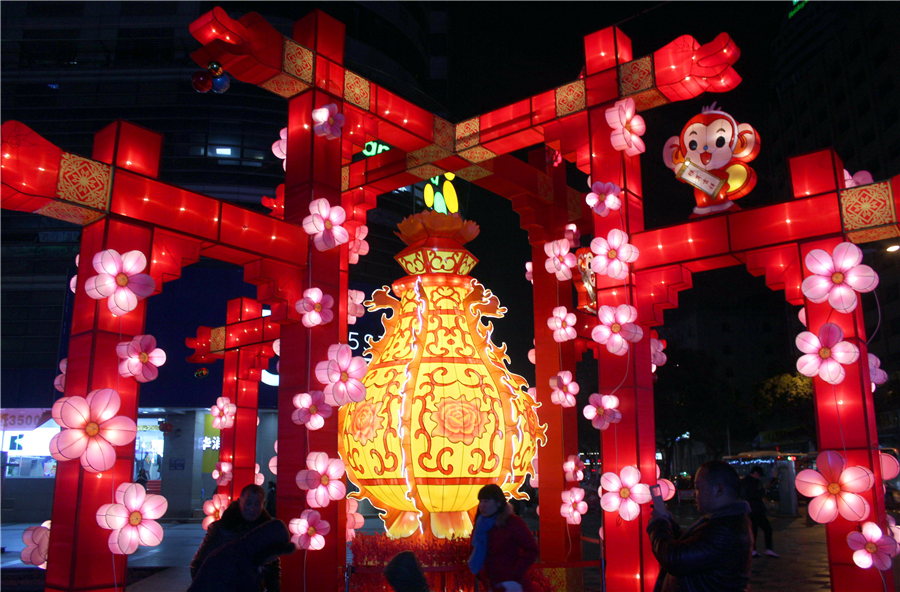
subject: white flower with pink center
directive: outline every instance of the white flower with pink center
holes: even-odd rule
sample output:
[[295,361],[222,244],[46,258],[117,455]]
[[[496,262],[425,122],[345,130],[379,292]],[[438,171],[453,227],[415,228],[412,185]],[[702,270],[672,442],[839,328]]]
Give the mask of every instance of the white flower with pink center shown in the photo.
[[344,116],[338,112],[338,106],[334,103],[329,103],[321,108],[312,110],[312,118],[314,122],[313,130],[316,135],[320,137],[325,136],[329,141],[341,137],[341,129],[345,122]]
[[868,353],[868,364],[871,383],[872,381],[872,391],[874,392],[876,385],[884,384],[888,379],[888,374],[880,368],[881,363],[879,358],[872,353]]
[[533,284],[533,263],[529,261],[525,263],[526,272],[525,276],[528,281]]
[[[537,349],[533,348],[528,351],[528,352],[527,356],[530,362],[530,363],[535,364],[536,362],[536,350]],[[535,340],[533,340],[533,345],[535,345]]]
[[658,367],[665,365],[667,361],[667,357],[663,350],[666,348],[666,341],[651,337],[650,345],[651,347],[651,362],[652,366],[651,371],[655,372]]
[[331,309],[334,304],[334,300],[329,294],[324,294],[322,290],[314,287],[304,291],[301,299],[296,302],[295,307],[298,313],[302,314],[302,323],[305,327],[310,328],[328,323],[333,319],[334,314]]
[[325,420],[332,415],[333,410],[331,406],[326,403],[324,394],[320,391],[313,391],[309,393],[302,393],[298,394],[293,397],[293,402],[295,409],[292,414],[292,421],[298,425],[306,425],[307,429],[314,430],[320,429],[324,426]]
[[550,385],[553,389],[551,396],[551,402],[559,405],[565,408],[576,406],[576,396],[580,389],[579,385],[573,380],[573,374],[569,371],[561,371],[554,377],[550,378]]
[[661,495],[664,501],[667,501],[671,499],[675,496],[676,490],[675,485],[669,480],[661,477],[661,472],[659,467],[657,464],[656,470],[657,485],[660,485]]
[[358,501],[354,499],[347,499],[346,504],[346,538],[348,541],[354,539],[356,535],[356,530],[364,526],[364,518],[358,511]]
[[848,521],[856,522],[865,520],[870,514],[870,504],[859,494],[871,489],[875,482],[874,474],[870,469],[860,466],[846,467],[845,459],[839,453],[832,451],[823,451],[818,456],[816,462],[818,470],[806,469],[797,474],[794,485],[800,493],[810,498],[808,509],[810,518],[819,523],[829,523],[835,520],[839,514]]
[[898,544],[897,551],[891,556],[896,556],[900,551],[900,526],[897,526],[895,519],[892,516],[888,515],[886,517],[889,532],[891,536]]
[[598,274],[605,275],[613,279],[622,280],[628,277],[629,264],[635,262],[639,256],[639,249],[628,242],[629,238],[626,233],[618,229],[613,229],[608,234],[607,240],[599,237],[592,240],[590,247],[595,255],[591,262],[591,270]]
[[311,550],[319,550],[325,547],[325,540],[324,536],[330,532],[330,525],[327,521],[323,520],[318,512],[314,510],[304,510],[299,518],[290,519],[289,528],[292,535],[291,540],[298,549]]
[[879,452],[880,465],[883,481],[887,481],[893,479],[899,475],[900,475],[900,462],[896,457],[889,453]]
[[356,290],[348,290],[348,324],[355,324],[357,319],[362,317],[365,313],[365,308],[362,303],[364,302],[365,294],[363,291]]
[[212,416],[212,427],[219,430],[231,428],[234,424],[237,406],[231,402],[229,397],[219,397],[214,406],[209,409]]
[[275,142],[273,144],[271,149],[274,155],[282,161],[283,170],[286,170],[287,142],[287,137],[288,129],[286,127],[281,129],[279,134],[280,138]]
[[233,478],[233,464],[230,462],[216,462],[215,468],[212,472],[212,476],[216,481],[217,485],[224,486],[228,484]]
[[622,418],[622,414],[617,408],[619,404],[619,399],[613,395],[601,395],[594,393],[589,398],[589,404],[583,408],[583,413],[584,417],[590,420],[594,428],[602,431],[607,429],[612,424],[619,423]]
[[587,503],[583,501],[585,492],[580,488],[572,488],[561,493],[562,502],[560,513],[566,519],[566,523],[576,525],[581,523],[581,516],[587,512],[588,508]]
[[255,485],[262,486],[265,481],[265,476],[261,472],[259,463],[255,463],[255,468],[254,479]]
[[870,267],[862,264],[863,254],[860,248],[850,242],[842,242],[835,247],[832,255],[821,249],[813,249],[805,256],[805,266],[813,274],[802,281],[801,291],[812,303],[822,303],[827,300],[834,309],[842,313],[849,313],[856,309],[858,299],[856,293],[870,292],[876,288],[879,282],[878,274]]
[[646,484],[640,483],[641,475],[640,471],[634,466],[625,466],[619,475],[613,472],[604,473],[601,477],[601,489],[608,491],[601,496],[601,506],[604,511],[611,512],[618,512],[621,518],[626,521],[631,521],[637,518],[640,513],[639,505],[647,503],[651,500],[649,488]]
[[167,501],[163,496],[153,494],[147,495],[143,485],[132,483],[123,483],[118,486],[115,496],[116,503],[101,505],[96,514],[97,523],[103,528],[113,530],[107,542],[111,553],[129,555],[135,552],[139,546],[158,546],[163,538],[163,529],[156,520],[162,517],[167,509]]
[[278,443],[277,439],[274,443],[274,450],[276,454],[269,460],[268,466],[269,470],[275,475],[277,475],[277,467],[278,461],[277,462]]
[[847,169],[844,169],[844,173],[845,187],[848,188],[875,183],[874,180],[870,172],[866,171],[860,171],[852,175],[851,175]]
[[86,472],[97,473],[111,469],[116,463],[116,452],[114,446],[123,446],[134,441],[137,429],[134,421],[130,418],[117,415],[121,404],[121,399],[115,390],[106,388],[92,391],[85,397],[76,396],[62,397],[54,403],[51,413],[53,418],[63,429],[50,440],[49,447],[51,456],[58,461],[80,459],[81,465]]
[[210,500],[206,500],[203,505],[203,510],[206,515],[201,524],[202,528],[206,531],[211,523],[220,519],[225,510],[229,504],[228,496],[223,494],[214,494]]
[[567,461],[563,463],[563,470],[565,474],[565,480],[568,482],[578,482],[583,481],[585,465],[581,460],[579,455],[569,455]]
[[603,304],[598,311],[598,323],[593,329],[591,335],[593,340],[601,344],[605,344],[608,351],[613,354],[621,356],[626,354],[629,349],[629,343],[635,343],[641,340],[643,336],[643,330],[634,322],[637,318],[637,311],[635,307],[626,304],[622,304],[615,308]]
[[819,376],[824,381],[834,385],[839,384],[844,380],[845,372],[843,365],[855,363],[859,357],[859,350],[856,345],[843,341],[843,332],[835,323],[826,323],[821,326],[818,337],[809,331],[801,332],[796,339],[796,345],[805,354],[798,359],[796,366],[800,373],[809,377]]
[[591,187],[591,192],[587,194],[585,201],[595,214],[605,217],[612,211],[620,210],[621,202],[619,196],[621,192],[621,188],[615,183],[606,183],[596,182]]
[[555,307],[552,311],[552,315],[547,322],[549,328],[553,330],[553,337],[556,342],[559,343],[575,339],[577,335],[575,328],[577,320],[574,313],[569,313],[565,306]]
[[61,392],[65,391],[66,378],[67,366],[67,358],[63,358],[60,362],[58,366],[61,374],[56,377],[54,381],[54,386],[57,391]]
[[39,526],[28,527],[22,534],[22,540],[26,546],[20,554],[20,558],[21,562],[28,565],[32,565],[45,570],[47,567],[47,561],[49,554],[49,541],[51,521],[47,520]]
[[323,452],[313,452],[308,455],[306,462],[308,469],[299,471],[296,477],[296,484],[302,489],[307,490],[307,502],[310,507],[317,508],[327,507],[331,500],[340,500],[345,496],[346,491],[343,479],[346,465],[339,459],[333,459]]
[[146,257],[139,251],[135,250],[127,252],[123,255],[112,249],[108,249],[93,255],[93,266],[99,275],[88,278],[85,284],[85,291],[92,298],[97,300],[107,298],[108,309],[115,315],[122,316],[135,309],[139,301],[151,295],[156,289],[155,281],[150,275],[142,273],[147,263]]
[[364,358],[354,355],[352,350],[347,344],[335,344],[329,347],[328,353],[329,359],[317,364],[315,371],[317,379],[322,383],[326,385],[323,391],[326,403],[333,406],[338,406],[353,402],[360,402],[365,399],[366,387],[361,381],[366,372],[367,364]]
[[360,256],[364,256],[369,253],[369,246],[368,241],[364,240],[368,233],[368,228],[365,224],[357,227],[352,241],[350,241],[349,248],[349,264],[358,264]]
[[570,248],[568,240],[564,239],[547,241],[544,246],[545,253],[548,257],[545,262],[545,268],[548,273],[554,273],[559,281],[564,281],[572,278],[572,270],[577,264],[577,260],[574,254],[569,252]]
[[580,240],[581,234],[576,225],[574,224],[566,224],[564,232],[564,236],[568,243],[570,248],[577,248],[580,244]]
[[311,214],[303,219],[302,225],[305,231],[313,237],[313,242],[317,250],[324,251],[349,242],[349,233],[342,225],[346,218],[345,210],[340,206],[331,206],[326,198],[320,198],[310,202],[309,207]]
[[636,106],[632,97],[617,102],[605,112],[607,122],[613,130],[610,136],[611,145],[618,151],[624,151],[627,156],[635,156],[645,152],[645,146],[641,136],[646,132],[646,125],[642,116],[636,114]]
[[157,379],[158,374],[157,368],[166,363],[166,355],[164,351],[157,347],[156,339],[151,335],[137,335],[130,341],[119,343],[116,349],[117,355],[121,360],[118,366],[119,375],[123,377],[134,377],[137,382],[144,383]]
[[874,567],[882,572],[891,569],[891,557],[897,554],[897,543],[892,536],[884,535],[881,529],[874,522],[865,522],[862,526],[862,532],[852,531],[847,536],[847,544],[854,551],[853,556],[854,563],[861,568],[866,569]]

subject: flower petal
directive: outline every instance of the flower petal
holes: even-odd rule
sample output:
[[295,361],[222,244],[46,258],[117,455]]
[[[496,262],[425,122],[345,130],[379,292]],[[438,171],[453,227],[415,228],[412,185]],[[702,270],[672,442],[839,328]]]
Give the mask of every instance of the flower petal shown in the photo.
[[875,485],[875,477],[873,472],[868,468],[861,466],[850,466],[842,472],[838,481],[843,491],[855,493],[861,493],[869,490]]
[[816,463],[818,470],[827,482],[837,482],[839,479],[846,465],[846,462],[842,455],[834,451],[827,450],[822,452],[817,456]]
[[808,270],[815,274],[825,276],[830,276],[835,272],[833,259],[826,251],[819,249],[814,249],[807,254],[804,260]]
[[863,254],[861,249],[853,243],[843,242],[834,247],[832,259],[835,271],[845,273],[861,263],[863,259]]
[[816,522],[823,524],[829,523],[835,520],[838,515],[838,511],[835,496],[826,493],[810,500],[808,507],[809,516]]
[[623,468],[620,473],[621,482],[624,487],[631,489],[638,483],[640,482],[641,474],[637,468],[629,465]]
[[862,497],[854,493],[842,492],[836,496],[837,506],[838,511],[843,518],[852,522],[865,520],[869,517],[871,510],[869,503]]
[[855,290],[859,292],[870,292],[876,288],[879,282],[879,276],[872,268],[866,265],[859,265],[845,273],[845,283],[849,285]]

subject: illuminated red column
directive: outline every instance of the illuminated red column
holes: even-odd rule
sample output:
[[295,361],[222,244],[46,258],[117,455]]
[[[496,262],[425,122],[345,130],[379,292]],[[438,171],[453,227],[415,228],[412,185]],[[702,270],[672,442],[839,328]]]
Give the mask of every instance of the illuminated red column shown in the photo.
[[[150,255],[151,233],[149,228],[106,218],[83,228],[77,289],[70,338],[65,396],[85,396],[92,390],[110,387],[119,393],[121,400],[119,415],[137,420],[139,385],[134,379],[118,377],[117,344],[144,333],[146,301],[139,302],[136,309],[121,317],[116,317],[109,311],[106,300],[92,300],[84,290],[84,281],[97,274],[92,265],[93,255],[105,249],[114,249],[120,253],[135,250]],[[112,555],[107,544],[110,531],[102,529],[97,523],[95,513],[101,505],[114,502],[116,488],[120,483],[133,481],[134,444],[116,447],[117,459],[113,470],[95,474],[84,472],[78,460],[58,461],[52,518],[53,522],[45,589],[65,591],[86,590],[110,591],[125,587],[127,556]]]
[[[317,287],[335,299],[335,319],[330,323],[309,329],[298,323],[284,326],[281,331],[282,348],[279,396],[279,446],[278,499],[279,517],[286,522],[299,516],[306,507],[306,491],[298,488],[295,481],[297,472],[306,468],[306,457],[309,452],[323,452],[332,458],[338,458],[336,412],[321,430],[311,431],[291,421],[292,399],[295,394],[325,388],[315,377],[315,365],[328,359],[328,348],[335,343],[346,343],[347,283],[347,245],[322,252],[310,244],[308,262],[301,288]],[[342,110],[342,102],[314,88],[289,101],[288,148],[285,190],[285,221],[300,225],[309,212],[309,202],[326,198],[332,207],[341,205],[341,140],[315,136],[313,130],[312,111],[334,101]],[[342,587],[338,568],[345,563],[345,501],[333,501],[325,508],[316,509],[332,527],[324,548],[305,558],[308,551],[300,551],[282,559],[282,585],[285,589],[336,590]],[[319,76],[319,68],[338,68],[343,56],[343,25],[317,10],[295,24],[294,35],[295,41],[318,51],[316,79],[331,80],[326,76]]]

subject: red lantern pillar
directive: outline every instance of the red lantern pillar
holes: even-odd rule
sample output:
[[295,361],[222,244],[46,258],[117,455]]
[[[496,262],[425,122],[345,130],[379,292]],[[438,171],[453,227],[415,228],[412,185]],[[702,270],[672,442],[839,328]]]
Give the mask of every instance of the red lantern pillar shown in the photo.
[[[302,289],[316,287],[332,297],[336,303],[334,321],[310,329],[297,322],[281,328],[281,347],[278,430],[279,442],[278,500],[279,518],[287,522],[307,509],[306,492],[297,486],[295,478],[299,471],[307,468],[306,459],[309,452],[326,452],[330,458],[337,458],[338,425],[336,421],[327,421],[322,430],[310,431],[291,422],[294,394],[325,388],[315,377],[315,365],[327,359],[330,345],[346,342],[348,246],[344,245],[327,251],[318,251],[310,242],[307,268],[303,275]],[[288,144],[285,191],[284,220],[299,225],[309,214],[310,201],[325,198],[332,207],[341,206],[341,140],[315,136],[313,129],[312,111],[334,101],[342,111],[342,103],[315,88],[292,98],[289,103]],[[282,585],[283,589],[336,590],[342,587],[338,568],[346,562],[345,530],[346,516],[345,501],[340,499],[316,510],[332,526],[324,548],[317,551],[300,551],[282,559]],[[344,25],[319,11],[315,11],[295,24],[294,40],[317,51],[316,80],[328,78],[319,75],[321,69],[339,67],[343,56]]]

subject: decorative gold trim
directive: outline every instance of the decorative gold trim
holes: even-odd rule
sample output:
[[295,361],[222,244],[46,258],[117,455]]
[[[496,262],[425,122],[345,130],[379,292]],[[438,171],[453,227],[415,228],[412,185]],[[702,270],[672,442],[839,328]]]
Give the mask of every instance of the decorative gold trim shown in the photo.
[[580,111],[586,108],[586,95],[585,84],[583,80],[579,80],[562,86],[556,89],[556,117],[562,117]]
[[370,109],[371,87],[370,82],[366,79],[351,72],[345,69],[344,94],[344,99],[353,104],[366,110]]
[[284,42],[283,65],[282,69],[286,73],[307,83],[311,84],[313,80],[314,58],[314,53],[310,50],[285,37]]
[[460,123],[455,126],[456,150],[458,152],[462,150],[476,146],[480,143],[480,118],[476,117]]

